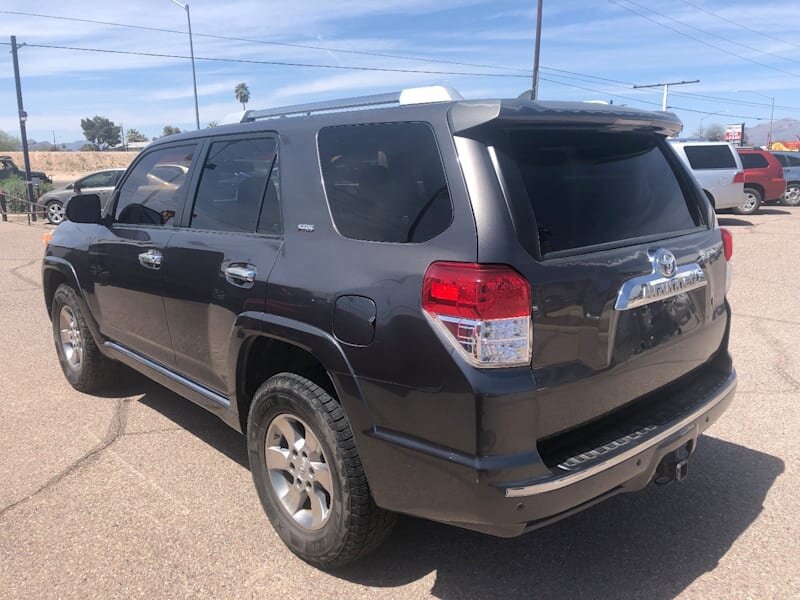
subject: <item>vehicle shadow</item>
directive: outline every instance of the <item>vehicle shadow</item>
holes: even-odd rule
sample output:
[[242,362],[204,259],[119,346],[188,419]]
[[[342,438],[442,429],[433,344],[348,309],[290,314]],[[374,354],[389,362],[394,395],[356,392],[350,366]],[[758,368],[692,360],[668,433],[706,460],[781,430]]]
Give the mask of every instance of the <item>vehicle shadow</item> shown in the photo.
[[242,466],[249,469],[245,437],[228,426],[210,412],[160,385],[131,369],[122,368],[119,383],[106,392],[97,395],[112,398],[138,397],[136,401],[158,412],[169,419],[178,426],[188,431],[207,444]]
[[765,215],[789,215],[793,213],[791,211],[773,208],[767,208],[763,207],[759,208],[758,214]]
[[751,226],[754,224],[750,221],[739,218],[728,217],[724,217],[718,216],[717,222],[721,226]]
[[[641,492],[616,496],[584,512],[516,539],[501,539],[419,519],[402,517],[390,539],[378,550],[355,564],[330,572],[333,576],[365,586],[389,588],[407,585],[436,572],[432,594],[441,599],[498,597],[529,598],[600,597],[666,599],[677,595],[699,577],[713,569],[737,539],[760,514],[766,494],[785,467],[779,458],[710,436],[703,436],[690,462],[690,474],[684,482],[663,486],[650,486]],[[157,411],[245,468],[249,468],[244,437],[203,409],[133,372],[125,376],[120,395],[141,395],[138,401]]]

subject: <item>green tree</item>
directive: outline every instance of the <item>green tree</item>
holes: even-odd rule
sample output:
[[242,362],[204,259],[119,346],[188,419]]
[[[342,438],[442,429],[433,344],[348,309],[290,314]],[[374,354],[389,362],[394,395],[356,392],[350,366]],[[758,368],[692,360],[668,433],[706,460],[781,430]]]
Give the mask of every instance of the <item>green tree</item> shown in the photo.
[[250,99],[250,92],[248,87],[246,83],[243,82],[238,84],[235,88],[234,93],[236,100],[242,104],[244,110],[246,110],[246,105]]
[[182,133],[181,128],[169,125],[164,125],[162,132],[162,137],[178,134]]
[[147,136],[141,133],[135,128],[130,128],[126,133],[126,140],[128,143],[137,142],[144,142],[149,141]]
[[0,151],[15,151],[20,150],[21,146],[20,140],[12,135],[1,130],[0,131]]
[[111,146],[115,146],[121,143],[121,127],[114,124],[110,119],[100,116],[81,119],[81,126],[87,141],[93,144],[102,150]]

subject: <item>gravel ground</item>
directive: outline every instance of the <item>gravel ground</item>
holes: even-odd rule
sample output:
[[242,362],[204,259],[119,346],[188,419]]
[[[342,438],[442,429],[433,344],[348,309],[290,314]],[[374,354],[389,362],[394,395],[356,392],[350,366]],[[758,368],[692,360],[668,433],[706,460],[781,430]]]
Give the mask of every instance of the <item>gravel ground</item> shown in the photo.
[[735,244],[732,349],[740,377],[738,395],[731,409],[701,440],[685,482],[616,497],[574,517],[520,538],[502,540],[405,517],[386,545],[364,561],[332,574],[304,565],[284,548],[264,517],[251,483],[243,438],[198,407],[135,374],[126,375],[114,394],[99,398],[72,391],[59,370],[40,288],[41,236],[46,227],[0,222],[0,347],[5,348],[0,365],[0,598],[223,597],[449,598],[515,597],[652,598],[800,598],[800,469],[800,285],[800,269],[794,244],[800,242],[800,209],[770,207],[751,217],[720,216],[721,224],[732,229]]

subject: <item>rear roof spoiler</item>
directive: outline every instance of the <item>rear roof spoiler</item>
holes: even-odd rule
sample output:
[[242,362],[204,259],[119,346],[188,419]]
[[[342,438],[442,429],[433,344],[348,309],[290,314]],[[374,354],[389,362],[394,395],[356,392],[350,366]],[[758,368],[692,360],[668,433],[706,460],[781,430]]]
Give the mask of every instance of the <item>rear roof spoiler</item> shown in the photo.
[[648,131],[667,136],[677,135],[683,128],[683,124],[674,113],[659,111],[646,111],[622,106],[584,102],[538,102],[520,99],[513,100],[463,101],[454,104],[448,113],[453,133],[466,133],[470,130],[494,121],[509,124],[551,125],[574,127],[599,127],[615,130],[635,130]]

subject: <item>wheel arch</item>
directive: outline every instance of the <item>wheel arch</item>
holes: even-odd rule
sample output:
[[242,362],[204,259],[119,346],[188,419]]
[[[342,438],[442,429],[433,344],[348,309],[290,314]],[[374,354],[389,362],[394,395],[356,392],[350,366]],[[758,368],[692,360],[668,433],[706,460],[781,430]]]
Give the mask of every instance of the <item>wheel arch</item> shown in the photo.
[[343,349],[335,338],[325,331],[303,323],[275,315],[263,314],[258,317],[259,328],[247,327],[250,333],[239,345],[234,368],[236,386],[235,401],[231,404],[237,409],[239,426],[242,432],[246,432],[248,415],[253,396],[258,387],[271,376],[281,372],[292,372],[307,378],[324,389],[339,402],[351,423],[354,431],[372,427],[372,420],[351,367]]
[[750,188],[758,191],[761,197],[762,203],[765,199],[765,191],[763,186],[758,183],[754,183],[748,182],[744,184],[744,189]]

